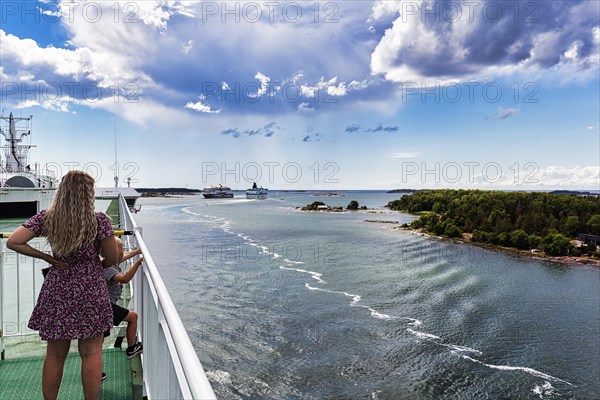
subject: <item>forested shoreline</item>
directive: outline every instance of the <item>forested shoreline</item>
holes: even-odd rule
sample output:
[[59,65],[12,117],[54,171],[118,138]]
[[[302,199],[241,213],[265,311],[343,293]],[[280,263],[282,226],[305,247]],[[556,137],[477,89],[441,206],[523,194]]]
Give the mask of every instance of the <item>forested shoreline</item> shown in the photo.
[[557,194],[537,192],[506,192],[497,191],[440,189],[436,190],[423,190],[404,196],[387,204],[390,209],[422,215],[406,227],[420,229],[432,234],[454,238],[468,238],[473,241],[524,250],[539,249],[552,256],[580,256],[585,255],[600,258],[596,245],[590,244],[575,248],[571,243],[571,239],[576,239],[579,233],[600,236],[600,199],[596,196],[579,196],[571,194]]

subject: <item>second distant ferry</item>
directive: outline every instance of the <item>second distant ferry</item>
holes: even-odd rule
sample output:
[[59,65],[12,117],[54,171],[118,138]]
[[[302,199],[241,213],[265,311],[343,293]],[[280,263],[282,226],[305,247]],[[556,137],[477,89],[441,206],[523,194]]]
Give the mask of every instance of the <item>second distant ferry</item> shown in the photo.
[[213,186],[205,187],[202,192],[203,197],[208,199],[213,198],[233,198],[234,196],[233,192],[231,188],[220,184],[219,186]]
[[258,187],[255,181],[252,187],[246,190],[246,198],[249,199],[266,199],[268,194],[268,188]]

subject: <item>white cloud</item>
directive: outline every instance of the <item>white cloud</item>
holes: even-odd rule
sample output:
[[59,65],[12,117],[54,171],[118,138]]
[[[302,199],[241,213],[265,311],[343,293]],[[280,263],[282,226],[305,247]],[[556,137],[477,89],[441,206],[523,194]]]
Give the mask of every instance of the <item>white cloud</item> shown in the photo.
[[19,80],[22,81],[32,81],[35,77],[35,75],[28,73],[22,74],[24,75],[19,76]]
[[420,157],[421,153],[419,152],[397,152],[399,153],[394,153],[390,154],[387,158],[415,158]]
[[59,18],[63,15],[62,14],[60,11],[56,10],[57,11],[43,9],[39,9],[41,14],[57,18]]
[[300,113],[310,113],[315,111],[315,109],[314,108],[310,106],[310,104],[305,102],[301,102],[297,107],[297,111]]
[[578,165],[572,168],[567,168],[559,166],[548,166],[538,171],[532,179],[540,181],[538,185],[552,187],[579,187],[583,189],[597,189],[600,185],[600,166],[580,166]]
[[[495,4],[502,9],[502,17],[491,21],[482,10],[491,0],[473,3],[474,11],[471,15],[462,3],[453,3],[463,11],[455,20],[444,13],[444,2],[427,1],[418,3],[381,1],[374,3],[370,20],[393,19],[392,26],[386,30],[371,55],[371,69],[373,74],[382,74],[386,79],[396,82],[418,82],[426,85],[443,84],[455,81],[481,80],[485,77],[496,77],[514,74],[537,74],[542,73],[559,76],[563,81],[573,80],[597,76],[597,69],[600,64],[599,48],[600,32],[597,16],[599,11],[597,2],[574,2],[565,7],[552,3],[541,4],[538,11],[540,18],[533,23],[524,15],[516,20],[510,12],[508,4]],[[520,8],[522,3],[514,3]]]
[[209,105],[205,104],[206,100],[206,98],[203,94],[199,96],[199,101],[195,103],[191,102],[189,102],[184,106],[187,108],[203,113],[216,114],[220,113],[221,109],[214,110],[213,111]]
[[21,101],[14,105],[14,108],[19,109],[24,109],[37,106],[49,110],[57,112],[70,112],[69,106],[71,103],[66,98],[58,99],[49,100],[45,99],[25,99]]
[[[297,88],[314,96],[319,89],[321,102],[311,106],[318,110],[323,99],[348,95],[369,88],[368,61],[370,43],[362,37],[355,38],[338,34],[349,26],[356,27],[357,20],[364,22],[364,13],[371,5],[355,3],[340,4],[335,16],[344,15],[337,23],[315,23],[309,15],[298,23],[290,23],[281,17],[282,5],[276,6],[276,21],[270,24],[267,18],[255,24],[242,19],[232,30],[231,23],[222,23],[220,13],[224,3],[214,4],[219,8],[217,15],[207,17],[202,12],[206,4],[200,1],[148,1],[138,2],[122,1],[86,3],[60,0],[56,6],[62,16],[55,21],[66,33],[64,48],[42,47],[34,41],[4,34],[1,38],[4,74],[16,78],[33,76],[46,82],[71,82],[82,85],[91,83],[110,92],[117,86],[121,92],[125,84],[134,84],[137,93],[147,101],[154,101],[175,110],[187,103],[204,113],[206,102],[187,101],[198,93],[206,94],[211,104],[218,94],[202,90],[206,83],[219,86],[222,91],[233,91],[222,102],[227,104],[228,113],[245,112],[250,107],[281,109],[280,103],[292,113],[305,98],[299,97],[297,101],[288,101],[294,90],[281,96],[281,84],[301,66],[306,68],[306,77]],[[255,102],[239,100],[238,92],[247,99],[279,95],[272,101]],[[258,3],[266,17],[270,9]],[[101,18],[92,21],[99,7]]]
[[[111,12],[114,15],[115,6],[118,5],[118,19],[123,19],[135,23],[140,21],[147,25],[164,33],[168,32],[168,24],[170,19],[175,15],[182,15],[192,18],[196,16],[193,10],[193,6],[201,1],[197,0],[175,1],[142,1],[133,3],[128,0],[119,0],[110,2]],[[67,4],[71,0],[67,0],[62,2]]]
[[184,54],[188,54],[193,47],[195,42],[193,41],[195,40],[188,40],[183,46],[183,50],[182,50]]
[[337,83],[339,77],[335,76],[327,80],[322,75],[317,82],[309,82],[304,78],[304,73],[300,72],[295,74],[290,78],[284,81],[284,85],[290,83],[299,90],[300,94],[305,98],[317,99],[325,95],[325,94],[330,97],[343,97],[353,91],[358,91],[366,89],[369,85],[369,81],[366,79],[359,82],[359,81],[354,80],[349,83],[344,81]]
[[258,90],[256,94],[256,97],[261,97],[267,93],[271,79],[267,76],[261,72],[257,72],[256,76],[255,74],[255,79],[259,80],[261,84],[261,86]]
[[499,107],[494,113],[484,118],[488,121],[506,119],[513,116],[517,115],[521,112],[519,108],[507,108]]
[[40,47],[33,39],[21,39],[0,29],[0,42],[2,43],[3,63],[9,66],[21,76],[34,75],[29,71],[38,71],[37,75],[49,82],[54,78],[69,78],[77,82],[88,79],[98,82],[99,86],[109,87],[116,82],[150,81],[144,73],[130,68],[127,64],[126,57],[119,57],[107,52],[97,52],[85,47],[80,47],[73,50],[51,47]]
[[[521,170],[515,171],[512,166],[502,166],[498,164],[490,168],[484,168],[478,167],[472,170],[455,162],[446,164],[435,163],[435,167],[421,163],[407,162],[410,166],[403,166],[404,176],[402,187],[477,188],[498,189],[502,188],[511,189],[549,190],[555,188],[586,189],[597,189],[600,185],[600,166],[576,166],[571,168],[559,166],[548,166],[540,168],[536,163],[530,163]],[[396,182],[396,186],[400,183]]]

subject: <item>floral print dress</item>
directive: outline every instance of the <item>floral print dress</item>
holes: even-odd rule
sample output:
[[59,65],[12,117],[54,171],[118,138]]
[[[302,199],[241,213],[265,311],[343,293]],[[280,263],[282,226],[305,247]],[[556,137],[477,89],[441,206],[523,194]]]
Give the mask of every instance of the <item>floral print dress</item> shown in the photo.
[[[28,328],[38,330],[42,340],[56,340],[89,339],[101,335],[112,327],[112,312],[105,278],[99,255],[100,251],[100,241],[114,234],[110,219],[106,214],[97,212],[98,233],[93,243],[83,246],[64,257],[55,258],[67,264],[67,268],[62,270],[52,267],[44,280],[37,302],[29,321]],[[46,211],[44,210],[34,216],[22,225],[37,235],[42,234]]]

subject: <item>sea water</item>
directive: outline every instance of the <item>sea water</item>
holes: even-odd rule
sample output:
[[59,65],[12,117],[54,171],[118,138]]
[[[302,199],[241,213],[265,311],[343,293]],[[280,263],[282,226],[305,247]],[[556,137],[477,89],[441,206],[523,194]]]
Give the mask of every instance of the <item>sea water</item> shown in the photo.
[[[380,192],[344,192],[345,197],[316,197],[309,193],[269,193],[268,200],[247,200],[237,193],[234,199],[204,199],[200,196],[141,199],[142,211],[135,216],[208,376],[219,399],[599,399],[600,382],[600,269],[582,266],[567,266],[483,249],[475,246],[431,238],[395,228],[416,218],[381,207],[400,195]],[[319,200],[331,205],[346,206],[352,199],[375,210],[339,213],[303,212],[295,208]],[[365,220],[381,220],[389,223],[372,223]]]

